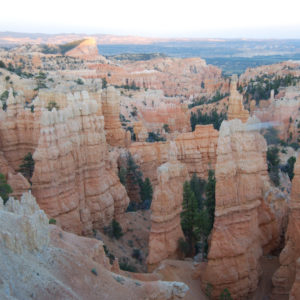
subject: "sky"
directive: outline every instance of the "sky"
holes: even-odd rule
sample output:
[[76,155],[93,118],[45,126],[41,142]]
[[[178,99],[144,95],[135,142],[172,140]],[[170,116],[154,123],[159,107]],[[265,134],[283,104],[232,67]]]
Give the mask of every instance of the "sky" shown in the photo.
[[0,31],[8,31],[38,33],[80,33],[93,34],[97,33],[121,35],[135,35],[151,37],[206,37],[235,38],[300,38],[300,0],[201,0],[104,0],[83,0],[79,1],[73,0],[52,0],[48,1],[38,0],[6,0],[1,3]]

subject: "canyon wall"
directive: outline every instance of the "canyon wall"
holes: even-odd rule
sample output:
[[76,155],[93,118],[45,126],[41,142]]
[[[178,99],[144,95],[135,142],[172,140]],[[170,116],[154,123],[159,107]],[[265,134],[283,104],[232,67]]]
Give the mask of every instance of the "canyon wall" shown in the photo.
[[279,296],[290,295],[289,299],[298,300],[300,296],[299,292],[300,286],[300,213],[300,157],[299,154],[294,169],[294,177],[292,183],[291,199],[289,204],[290,208],[289,221],[285,239],[285,246],[280,255],[280,267],[273,276],[272,280],[274,285],[273,294]]
[[[129,201],[124,187],[120,183],[116,168],[111,168],[111,164],[108,160],[108,152],[105,134],[105,123],[108,133],[108,138],[112,144],[124,145],[126,135],[120,124],[118,95],[112,90],[105,91],[102,113],[101,96],[99,92],[89,93],[85,91],[70,93],[60,99],[60,92],[56,96],[55,92],[42,93],[33,100],[34,110],[25,107],[25,98],[21,95],[14,96],[14,91],[10,89],[7,101],[7,112],[1,110],[0,117],[0,127],[1,169],[13,189],[13,195],[18,197],[31,187],[25,178],[17,172],[25,155],[30,151],[33,155],[35,165],[31,188],[39,204],[51,218],[55,218],[64,229],[81,234],[90,234],[93,228],[100,228],[107,225],[114,217],[120,221]],[[58,111],[54,109],[50,112],[45,108],[49,101],[55,101],[61,107]]]
[[217,299],[225,288],[229,290],[233,299],[239,299],[246,296],[256,289],[261,271],[259,259],[263,254],[268,252],[276,247],[279,241],[279,234],[275,216],[268,205],[264,201],[265,190],[270,186],[267,172],[266,155],[267,148],[265,140],[258,132],[249,130],[248,123],[244,124],[239,120],[223,121],[219,134],[216,169],[216,201],[214,226],[211,236],[207,265],[203,275],[203,288],[205,289],[208,284],[212,284],[213,288],[212,296]]
[[98,115],[98,106],[96,101],[87,99],[83,102],[76,102],[61,110],[43,111],[41,118],[41,131],[38,146],[34,153],[35,168],[32,180],[32,190],[40,206],[50,218],[55,218],[62,228],[80,234],[90,234],[93,228],[100,228],[108,224],[113,218],[120,219],[129,202],[124,186],[120,183],[116,173],[106,165],[107,155],[103,116]]
[[180,213],[182,209],[183,193],[183,183],[189,179],[187,168],[176,159],[176,147],[174,143],[171,146],[168,162],[162,165],[157,169],[158,185],[155,189],[151,206],[151,227],[149,239],[149,254],[147,259],[148,265],[154,265],[167,258],[176,255],[176,251],[178,247],[178,239],[183,237],[180,221]]

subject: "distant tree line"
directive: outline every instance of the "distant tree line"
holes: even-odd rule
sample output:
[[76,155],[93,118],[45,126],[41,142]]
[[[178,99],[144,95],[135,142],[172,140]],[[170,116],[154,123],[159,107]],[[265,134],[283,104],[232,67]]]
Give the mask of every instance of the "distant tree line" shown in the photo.
[[291,74],[282,77],[278,76],[274,78],[269,75],[258,76],[253,80],[252,78],[245,89],[245,95],[246,99],[252,98],[252,99],[256,100],[256,104],[258,105],[260,100],[266,100],[270,98],[271,90],[274,90],[274,95],[278,94],[280,87],[286,87],[290,86],[295,85],[300,78],[296,77]]
[[217,102],[229,96],[229,93],[225,93],[223,94],[218,90],[214,96],[212,98],[208,99],[204,96],[203,96],[199,99],[200,98],[195,98],[192,103],[188,105],[188,108],[192,108],[192,107],[201,105],[206,104]]
[[209,124],[213,124],[214,128],[218,130],[219,130],[220,127],[223,120],[227,120],[227,114],[226,112],[222,112],[218,113],[216,109],[214,109],[209,113],[203,113],[199,108],[196,113],[192,112],[191,111],[190,122],[192,129],[192,131],[194,131],[197,124],[205,125]]

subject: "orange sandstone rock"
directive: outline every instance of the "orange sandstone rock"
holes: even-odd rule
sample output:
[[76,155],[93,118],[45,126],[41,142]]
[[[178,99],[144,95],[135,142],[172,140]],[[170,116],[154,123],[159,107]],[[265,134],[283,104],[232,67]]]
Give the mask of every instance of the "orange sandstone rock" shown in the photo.
[[241,120],[245,123],[247,120],[249,116],[249,112],[243,108],[243,97],[237,90],[237,76],[232,75],[232,78],[230,88],[230,94],[228,108],[228,120],[236,119],[236,118]]
[[152,212],[151,217],[151,229],[149,239],[149,254],[147,260],[149,265],[157,264],[164,259],[176,255],[176,251],[178,246],[178,239],[183,236],[180,223],[180,213],[182,209],[183,191],[183,183],[189,178],[187,168],[176,159],[176,148],[174,143],[171,150],[170,159],[167,163],[162,165],[157,169],[158,185],[155,189],[151,207]]
[[300,282],[299,278],[300,270],[299,266],[300,250],[300,177],[300,157],[299,154],[294,168],[294,177],[292,182],[292,186],[290,206],[290,210],[288,228],[286,233],[285,242],[285,246],[280,255],[280,267],[273,276],[272,280],[274,285],[273,294],[276,295],[288,295],[290,292],[290,299],[294,300],[299,299],[299,295]]
[[120,112],[120,98],[119,93],[114,87],[110,86],[102,92],[102,111],[103,111],[106,136],[107,142],[112,146],[125,146],[126,142],[126,132],[122,129],[119,116]]
[[268,182],[267,167],[265,153],[267,149],[265,139],[257,132],[251,130],[239,120],[223,121],[219,134],[216,170],[216,200],[215,219],[211,239],[207,265],[202,277],[204,289],[208,283],[213,285],[213,296],[216,300],[225,288],[229,290],[233,299],[240,299],[256,289],[261,271],[259,260],[264,251],[269,251],[277,245],[279,237],[275,216],[263,199],[265,189],[264,182]]
[[90,38],[83,40],[80,44],[66,53],[67,56],[71,56],[86,60],[95,60],[100,59],[106,61],[104,57],[99,55],[96,40],[93,38]]
[[38,147],[34,153],[35,168],[32,180],[32,190],[41,208],[45,210],[48,216],[56,219],[59,224],[66,230],[81,234],[91,233],[92,228],[100,228],[107,224],[114,218],[121,218],[129,202],[124,186],[120,183],[116,173],[106,166],[107,152],[103,116],[98,116],[98,106],[95,101],[91,100],[72,104],[62,110],[49,112],[44,110],[41,121],[42,125]]

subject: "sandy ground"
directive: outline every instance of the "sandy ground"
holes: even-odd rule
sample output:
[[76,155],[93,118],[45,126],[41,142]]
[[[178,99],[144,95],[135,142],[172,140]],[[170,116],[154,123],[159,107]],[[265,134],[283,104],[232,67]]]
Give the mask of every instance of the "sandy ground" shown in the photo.
[[193,279],[192,276],[194,272],[194,262],[192,261],[170,260],[166,260],[161,263],[160,267],[156,269],[155,273],[159,275],[162,280],[171,281],[178,281],[186,283],[190,289],[186,295],[184,299],[191,300],[204,300],[208,299],[202,291],[199,279]]

